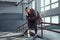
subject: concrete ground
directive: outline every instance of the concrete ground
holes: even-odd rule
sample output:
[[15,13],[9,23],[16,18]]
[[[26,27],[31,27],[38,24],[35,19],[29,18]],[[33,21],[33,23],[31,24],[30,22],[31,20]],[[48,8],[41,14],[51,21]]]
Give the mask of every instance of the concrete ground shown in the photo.
[[[23,33],[21,33],[9,32],[0,32],[0,40],[33,40],[33,37],[27,38],[28,37],[23,37],[19,36]],[[43,32],[44,34],[43,35],[43,39],[41,38],[35,38],[35,40],[60,40],[60,33],[51,32],[51,31],[44,30]],[[41,30],[38,30],[38,35],[41,36]]]

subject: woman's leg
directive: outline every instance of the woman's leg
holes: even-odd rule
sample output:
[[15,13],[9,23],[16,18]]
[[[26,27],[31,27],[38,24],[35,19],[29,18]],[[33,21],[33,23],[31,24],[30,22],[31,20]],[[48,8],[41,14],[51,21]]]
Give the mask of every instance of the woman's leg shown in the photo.
[[34,24],[35,36],[34,37],[38,36],[37,35],[37,24],[36,23]]

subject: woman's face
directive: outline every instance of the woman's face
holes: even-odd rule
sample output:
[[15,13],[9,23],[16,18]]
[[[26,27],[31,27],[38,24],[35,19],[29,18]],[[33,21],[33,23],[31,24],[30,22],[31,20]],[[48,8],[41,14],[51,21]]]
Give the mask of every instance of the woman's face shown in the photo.
[[30,13],[30,9],[29,8],[25,10],[27,11],[25,12]]

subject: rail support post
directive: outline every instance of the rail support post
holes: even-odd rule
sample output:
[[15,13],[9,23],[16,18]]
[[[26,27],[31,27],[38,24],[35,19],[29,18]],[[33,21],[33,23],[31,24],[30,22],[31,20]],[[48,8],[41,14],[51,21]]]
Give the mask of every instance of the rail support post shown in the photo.
[[41,38],[43,38],[43,31],[42,22],[41,25]]

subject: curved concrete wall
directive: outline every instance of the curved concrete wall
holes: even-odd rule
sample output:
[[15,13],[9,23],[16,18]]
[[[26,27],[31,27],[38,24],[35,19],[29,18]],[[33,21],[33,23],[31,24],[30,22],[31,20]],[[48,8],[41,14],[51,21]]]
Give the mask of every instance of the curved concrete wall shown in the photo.
[[22,17],[22,13],[1,13],[0,16],[0,31],[16,31],[16,28],[21,25],[25,22],[27,21],[22,20],[23,18]]

